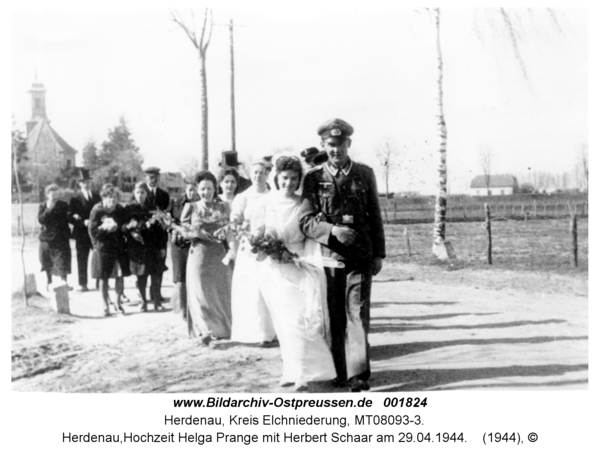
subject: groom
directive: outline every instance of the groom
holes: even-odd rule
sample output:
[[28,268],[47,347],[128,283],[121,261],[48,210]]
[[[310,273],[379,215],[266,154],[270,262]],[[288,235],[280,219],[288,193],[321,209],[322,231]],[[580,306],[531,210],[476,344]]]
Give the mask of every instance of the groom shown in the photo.
[[301,228],[306,235],[320,243],[323,255],[334,258],[344,263],[345,268],[326,268],[328,309],[330,317],[332,344],[331,349],[337,374],[336,385],[348,387],[354,392],[371,389],[368,380],[370,376],[368,333],[370,314],[370,299],[372,276],[378,274],[382,267],[382,260],[385,256],[385,240],[375,176],[373,170],[368,166],[352,161],[347,154],[352,142],[350,137],[354,131],[351,125],[340,119],[331,119],[318,128],[322,147],[328,156],[328,161],[310,170],[305,178],[299,218]]

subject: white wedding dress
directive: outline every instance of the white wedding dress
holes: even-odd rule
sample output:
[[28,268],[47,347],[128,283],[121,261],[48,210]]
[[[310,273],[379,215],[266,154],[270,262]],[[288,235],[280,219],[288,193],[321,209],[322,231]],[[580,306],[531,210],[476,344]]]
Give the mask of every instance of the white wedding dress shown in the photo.
[[[294,383],[298,386],[314,381],[330,380],[337,376],[329,346],[329,323],[326,299],[326,281],[322,267],[303,264],[282,264],[268,257],[262,261],[257,262],[257,273],[260,290],[269,309],[279,341],[283,363],[282,383]],[[309,255],[312,262],[319,262],[314,257],[320,253],[320,247],[312,240],[305,241],[305,237],[299,228],[298,213],[300,197],[286,198],[281,192],[273,191],[260,202],[264,204],[265,233],[270,234],[283,241],[287,248],[301,257]]]
[[[243,343],[260,343],[273,341],[275,337],[275,329],[258,283],[258,276],[256,256],[250,252],[250,247],[247,239],[243,239],[237,249],[232,282],[232,325],[231,340]],[[247,221],[253,228],[258,224],[264,225],[264,209],[261,201],[268,196],[268,192],[260,193],[256,191],[256,187],[252,186],[234,198],[231,209],[231,220],[240,224]]]

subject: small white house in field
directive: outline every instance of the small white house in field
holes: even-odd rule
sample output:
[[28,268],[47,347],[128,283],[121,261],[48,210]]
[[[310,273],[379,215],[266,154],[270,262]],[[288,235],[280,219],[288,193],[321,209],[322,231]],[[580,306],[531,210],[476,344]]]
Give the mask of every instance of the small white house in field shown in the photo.
[[479,175],[472,180],[469,191],[469,194],[474,196],[497,195],[511,195],[517,192],[518,188],[518,183],[516,178],[511,175],[489,175],[489,183],[486,182],[486,175]]

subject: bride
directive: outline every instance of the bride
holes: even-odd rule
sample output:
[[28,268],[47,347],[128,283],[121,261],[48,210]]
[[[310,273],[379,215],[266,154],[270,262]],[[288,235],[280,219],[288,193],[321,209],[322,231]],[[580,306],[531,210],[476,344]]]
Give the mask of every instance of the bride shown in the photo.
[[262,261],[257,262],[256,274],[259,278],[259,286],[271,315],[279,343],[283,364],[281,386],[295,385],[298,391],[306,391],[308,382],[330,380],[336,377],[334,365],[328,342],[329,332],[326,299],[325,275],[321,266],[307,265],[308,260],[314,261],[315,257],[308,250],[321,251],[311,239],[305,242],[305,238],[299,227],[298,214],[300,196],[296,194],[302,175],[302,166],[298,158],[283,156],[276,160],[274,182],[277,189],[263,199],[264,213],[264,234],[272,236],[283,242],[290,254],[285,251],[278,261],[268,256]]

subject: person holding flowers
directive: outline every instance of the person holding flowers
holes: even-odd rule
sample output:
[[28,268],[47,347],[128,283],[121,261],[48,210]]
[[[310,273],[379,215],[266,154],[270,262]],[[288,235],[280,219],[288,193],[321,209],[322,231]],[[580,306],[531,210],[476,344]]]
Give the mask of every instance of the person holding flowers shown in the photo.
[[164,261],[162,260],[166,253],[163,241],[164,233],[159,220],[154,217],[146,205],[146,200],[149,190],[145,182],[137,182],[134,188],[135,201],[125,208],[125,223],[122,229],[126,233],[127,243],[127,254],[129,258],[129,266],[131,273],[137,276],[137,288],[142,302],[141,311],[146,313],[147,309],[146,289],[149,276],[152,276],[150,293],[152,296],[155,310],[161,310],[162,306],[159,298],[160,292],[158,274],[165,271]]
[[[116,189],[111,185],[104,185],[100,194],[102,201],[93,207],[91,212],[88,227],[94,250],[92,266],[92,277],[100,280],[100,288],[105,306],[105,316],[110,315],[110,305],[113,305],[118,313],[124,313],[122,305],[124,283],[123,278],[130,275],[125,239],[122,229],[125,222],[125,209],[117,203],[118,197]],[[109,285],[108,280],[115,277],[115,288],[117,295],[116,303],[111,301],[109,297]]]
[[269,192],[266,182],[266,164],[264,160],[252,162],[250,170],[250,175],[252,186],[237,195],[233,201],[231,211],[231,221],[238,233],[238,237],[233,243],[229,252],[230,256],[235,254],[235,267],[233,275],[232,292],[232,311],[233,317],[232,340],[244,343],[257,343],[263,346],[267,346],[274,341],[276,336],[272,320],[262,294],[258,285],[258,275],[256,267],[256,259],[251,252],[248,240],[251,233],[255,233],[255,228],[264,227],[264,206],[260,202]]
[[323,258],[317,255],[320,250],[317,243],[311,240],[306,240],[299,223],[300,196],[296,194],[302,175],[302,165],[297,157],[280,156],[276,161],[274,183],[277,190],[272,192],[261,201],[265,208],[264,233],[251,237],[252,252],[256,253],[258,262],[256,268],[260,290],[271,314],[280,345],[283,367],[281,386],[295,385],[297,391],[307,390],[308,382],[330,380],[337,377],[329,344],[329,323],[326,299],[326,283],[323,265],[336,266],[337,262],[325,264]]
[[48,288],[52,283],[52,275],[60,277],[64,285],[67,285],[67,276],[71,271],[71,250],[69,242],[70,234],[68,215],[68,205],[66,202],[59,200],[60,194],[60,189],[56,184],[52,184],[46,187],[45,192],[47,200],[43,202],[39,205],[38,216],[38,220],[41,226],[39,249],[39,256],[42,268],[46,272]]
[[200,201],[186,204],[181,215],[181,227],[171,226],[178,229],[183,238],[188,239],[191,243],[186,269],[188,324],[192,334],[201,337],[203,345],[209,345],[212,340],[229,338],[231,334],[231,268],[222,263],[226,253],[223,243],[230,213],[228,205],[216,196],[217,182],[213,174],[208,171],[201,171],[193,178]]

